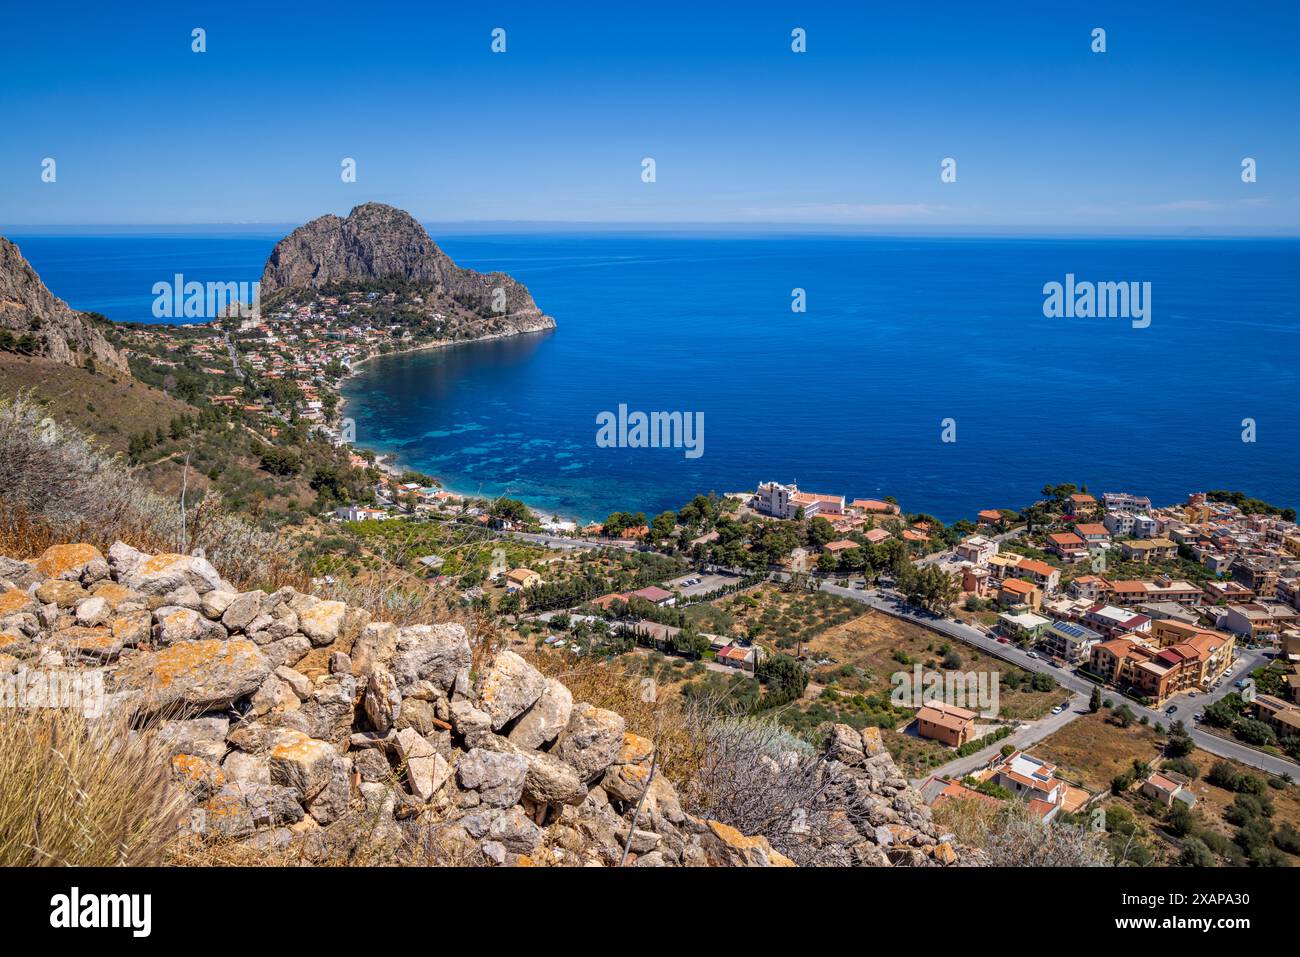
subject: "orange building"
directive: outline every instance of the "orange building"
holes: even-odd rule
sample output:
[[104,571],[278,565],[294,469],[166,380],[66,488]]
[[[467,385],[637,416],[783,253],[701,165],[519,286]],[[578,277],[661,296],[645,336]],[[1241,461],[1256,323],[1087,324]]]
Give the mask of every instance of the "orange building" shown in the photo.
[[974,735],[976,712],[946,704],[941,701],[936,700],[927,703],[917,713],[918,734],[924,738],[936,740],[953,747],[959,747],[971,739]]

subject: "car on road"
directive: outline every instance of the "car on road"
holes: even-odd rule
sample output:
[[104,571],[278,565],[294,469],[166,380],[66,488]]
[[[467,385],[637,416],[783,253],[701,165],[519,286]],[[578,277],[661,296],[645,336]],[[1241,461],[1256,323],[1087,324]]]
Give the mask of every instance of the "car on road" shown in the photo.
[[1058,705],[1052,709],[1051,714],[1054,715],[1058,715],[1065,710],[1065,705]]
[[1189,692],[1188,698],[1195,698],[1198,696],[1198,692],[1195,689]]
[[1040,656],[1034,651],[1027,652],[1027,657],[1032,659],[1036,659]]
[[998,643],[1009,644],[1010,642],[1008,638],[1000,636],[996,639]]
[[1228,678],[1232,676],[1233,672],[1233,668],[1228,668],[1223,672],[1223,677]]

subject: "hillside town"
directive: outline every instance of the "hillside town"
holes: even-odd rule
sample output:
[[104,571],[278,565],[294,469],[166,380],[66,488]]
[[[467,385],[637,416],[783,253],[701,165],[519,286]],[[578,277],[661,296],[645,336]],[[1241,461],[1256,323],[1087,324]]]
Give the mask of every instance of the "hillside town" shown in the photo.
[[[192,393],[192,401],[239,422],[269,446],[306,434],[338,451],[356,479],[317,498],[311,521],[322,528],[299,539],[316,581],[328,586],[394,564],[407,587],[451,593],[455,601],[506,616],[517,649],[560,660],[592,660],[640,673],[683,700],[724,699],[745,712],[770,714],[795,733],[817,741],[829,722],[881,730],[882,745],[936,811],[958,799],[989,806],[1017,800],[1043,823],[1080,821],[1099,807],[1125,818],[1124,839],[1145,834],[1133,862],[1172,862],[1183,855],[1213,862],[1274,862],[1294,823],[1286,816],[1270,841],[1245,845],[1243,815],[1205,771],[1211,764],[1222,781],[1288,783],[1300,770],[1300,541],[1294,511],[1226,491],[1197,492],[1173,504],[1156,503],[1138,490],[1093,494],[1080,485],[1049,485],[1027,506],[985,508],[950,523],[888,497],[859,498],[765,480],[748,491],[703,496],[658,515],[616,511],[599,523],[538,514],[522,502],[459,495],[431,477],[383,461],[355,444],[339,412],[338,386],[367,356],[432,345],[437,332],[388,321],[409,303],[394,293],[350,293],[291,299],[264,317],[219,325],[134,328],[123,348],[139,377]],[[913,666],[926,673],[995,675],[1002,707],[987,715],[986,702],[944,694],[906,703],[891,699],[890,677]],[[1193,851],[1162,836],[1184,808],[1195,815]],[[1105,739],[1129,760],[1115,765],[1075,741]]]
[[[1023,509],[991,508],[949,526],[923,513],[906,513],[894,499],[851,499],[766,481],[750,493],[735,493],[652,518],[615,512],[606,523],[576,527],[526,517],[500,520],[485,503],[473,521],[496,535],[539,545],[535,559],[480,580],[516,616],[520,638],[554,654],[632,655],[646,660],[647,673],[672,676],[687,696],[729,674],[786,699],[781,718],[795,726],[821,715],[882,725],[887,746],[933,804],[975,794],[981,802],[1019,798],[1045,822],[1073,819],[1114,798],[1113,789],[1073,769],[1067,779],[1036,747],[1067,735],[1066,724],[1104,714],[1107,728],[1150,728],[1189,749],[1289,780],[1300,767],[1300,533],[1292,513],[1230,492],[1195,493],[1179,504],[1158,506],[1137,493],[1107,493],[1098,498],[1073,486],[1047,486],[1043,499]],[[1038,700],[1024,718],[984,717],[974,704],[938,696],[902,709],[869,695],[855,714],[840,688],[863,688],[864,668],[818,650],[818,638],[789,643],[778,629],[724,627],[744,600],[787,602],[792,593],[848,606],[827,635],[887,615],[891,627],[948,639],[930,661],[936,668],[985,659]],[[571,589],[575,548],[602,554],[659,554],[686,559],[676,573],[639,588],[588,595]],[[467,521],[466,503],[435,488],[380,481],[371,512],[338,512],[336,519]],[[1142,762],[1110,783],[1146,807],[1191,808],[1206,785],[1190,778],[1185,758]],[[793,691],[770,678],[780,660],[798,667]],[[819,612],[791,627],[816,635]],[[889,653],[895,663],[909,660],[894,638]],[[686,663],[675,674],[654,661]]]

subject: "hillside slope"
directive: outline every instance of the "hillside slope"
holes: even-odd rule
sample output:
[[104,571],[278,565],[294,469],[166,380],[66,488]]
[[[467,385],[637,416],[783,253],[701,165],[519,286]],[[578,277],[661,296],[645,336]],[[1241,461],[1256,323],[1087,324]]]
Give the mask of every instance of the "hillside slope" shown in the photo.
[[130,434],[167,430],[175,417],[195,414],[195,407],[136,380],[127,373],[96,373],[81,367],[61,364],[49,359],[0,352],[0,396],[11,396],[25,392],[46,407],[57,420],[74,426],[97,437],[112,452],[126,452]]

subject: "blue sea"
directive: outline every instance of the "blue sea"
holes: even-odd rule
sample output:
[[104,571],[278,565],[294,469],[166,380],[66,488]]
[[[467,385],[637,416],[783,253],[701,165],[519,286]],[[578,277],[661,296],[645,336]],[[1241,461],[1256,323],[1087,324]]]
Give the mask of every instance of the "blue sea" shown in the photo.
[[[433,236],[458,263],[479,270],[504,270],[522,281],[559,326],[554,332],[373,360],[344,389],[360,442],[434,475],[457,491],[519,497],[546,511],[591,520],[618,508],[651,512],[678,506],[697,492],[743,490],[765,480],[796,481],[804,490],[876,498],[893,494],[904,508],[954,520],[983,508],[1026,504],[1048,483],[1071,482],[1100,491],[1134,491],[1166,503],[1207,488],[1235,488],[1282,505],[1300,505],[1300,241],[1240,239],[918,238],[603,233],[438,235]],[[254,281],[278,235],[11,236],[58,297],[118,320],[151,321],[152,284],[180,272],[189,280]],[[1081,281],[1151,283],[1152,322],[1141,330],[1125,319],[1044,318],[1043,286],[1069,273]],[[630,411],[704,413],[703,455],[690,459],[680,449],[602,448],[596,444],[597,416],[625,404]],[[806,290],[807,312],[790,309],[795,288]],[[1255,442],[1241,440],[1246,419],[1254,422]]]

